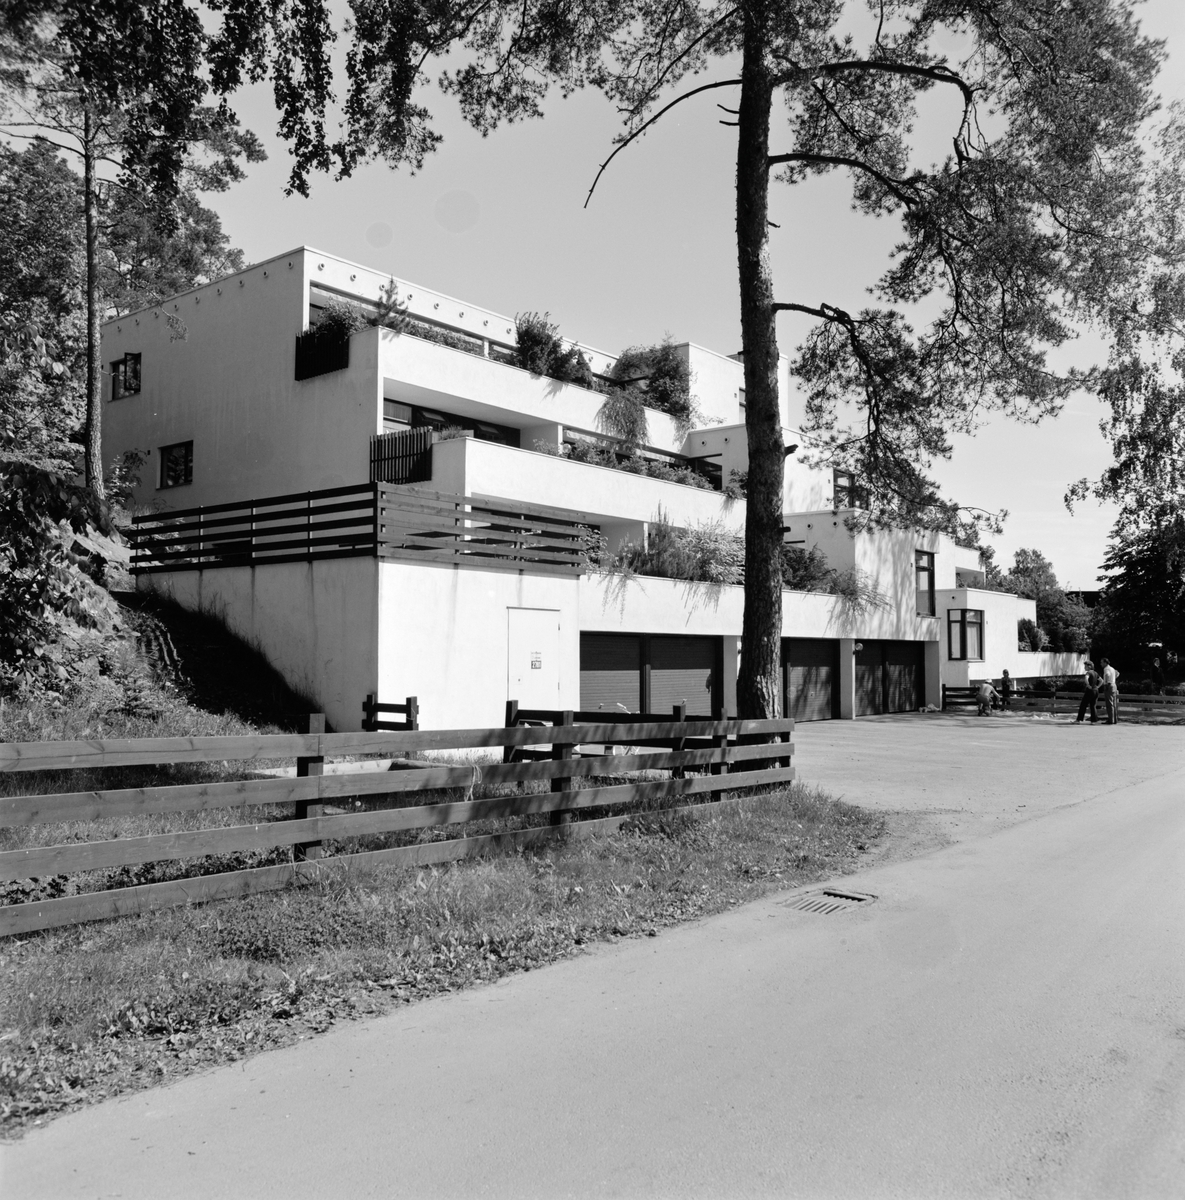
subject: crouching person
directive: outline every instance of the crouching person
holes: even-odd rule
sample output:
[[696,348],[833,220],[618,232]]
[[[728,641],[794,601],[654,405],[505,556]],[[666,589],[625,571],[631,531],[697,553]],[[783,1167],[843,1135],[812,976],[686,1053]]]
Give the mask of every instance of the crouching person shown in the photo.
[[977,691],[978,715],[982,716],[989,715],[995,701],[999,700],[999,695],[990,681],[985,680],[980,683]]

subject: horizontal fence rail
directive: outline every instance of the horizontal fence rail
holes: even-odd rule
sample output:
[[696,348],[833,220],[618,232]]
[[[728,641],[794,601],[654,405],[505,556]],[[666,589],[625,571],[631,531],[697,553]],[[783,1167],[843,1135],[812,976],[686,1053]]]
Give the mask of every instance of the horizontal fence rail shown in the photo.
[[580,514],[509,501],[378,485],[377,524],[379,553],[382,558],[464,565],[479,568],[502,568],[515,566],[536,572],[575,576],[586,569],[590,539],[597,530]]
[[[613,830],[632,814],[680,802],[720,803],[722,795],[792,781],[792,721],[677,720],[634,721],[575,723],[488,729],[118,740],[0,744],[0,771],[16,772],[208,761],[235,763],[297,758],[296,776],[0,797],[0,828],[99,821],[117,817],[238,810],[239,824],[126,837],[67,841],[0,851],[0,882],[7,883],[176,860],[195,860],[200,871],[188,878],[0,906],[0,937],[66,924],[284,887],[332,864],[445,863],[503,846],[531,844],[557,831],[580,836]],[[324,841],[546,815],[551,825],[491,834],[485,833],[322,858]],[[550,759],[458,765],[402,758],[417,751],[549,746]],[[291,847],[292,863],[202,874],[201,861],[212,856]],[[325,758],[379,753],[397,758],[388,771],[359,770],[322,774]],[[476,797],[478,787],[548,782],[551,790]],[[407,805],[414,793],[463,788],[465,798]],[[251,820],[251,809],[291,803],[291,818]],[[401,804],[358,811],[324,811],[324,807],[365,800]],[[572,822],[582,809],[623,808],[624,814]]]
[[[1009,702],[1012,709],[1031,709],[1056,714],[1076,714],[1083,696],[1080,690],[1059,689],[1053,692],[1045,692],[1032,689],[1023,689],[1012,692]],[[1185,696],[1120,693],[1117,698],[1120,716],[1126,710],[1131,715],[1165,715],[1185,717]],[[950,710],[963,707],[977,707],[977,687],[964,687],[943,685],[943,710]],[[1099,692],[1096,708],[1102,714],[1105,708],[1103,695]]]
[[597,529],[580,513],[510,501],[373,483],[136,516],[129,532],[132,573],[171,572],[361,556],[416,562],[575,576],[587,569],[588,546]]

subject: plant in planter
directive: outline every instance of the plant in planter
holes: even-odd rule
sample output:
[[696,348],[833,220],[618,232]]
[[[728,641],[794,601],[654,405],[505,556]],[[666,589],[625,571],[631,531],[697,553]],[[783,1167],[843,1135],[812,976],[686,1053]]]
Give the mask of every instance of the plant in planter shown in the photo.
[[594,389],[595,381],[590,365],[581,351],[575,346],[565,347],[556,326],[549,319],[550,314],[534,312],[516,315],[517,365],[533,374],[547,376],[563,382],[569,382],[588,389]]
[[619,355],[610,372],[610,379],[625,391],[641,393],[641,404],[672,416],[680,432],[684,433],[691,427],[694,409],[690,394],[690,368],[669,337],[661,343],[646,347],[639,346],[629,347]]

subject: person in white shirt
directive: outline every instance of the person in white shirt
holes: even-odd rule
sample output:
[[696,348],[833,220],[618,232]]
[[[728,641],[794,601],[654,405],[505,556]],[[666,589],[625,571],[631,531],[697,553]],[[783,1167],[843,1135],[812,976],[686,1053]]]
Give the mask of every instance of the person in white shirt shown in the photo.
[[1102,669],[1102,681],[1101,694],[1105,704],[1107,724],[1118,724],[1118,689],[1117,684],[1118,674],[1115,668],[1111,666],[1108,659],[1104,658],[1099,661]]

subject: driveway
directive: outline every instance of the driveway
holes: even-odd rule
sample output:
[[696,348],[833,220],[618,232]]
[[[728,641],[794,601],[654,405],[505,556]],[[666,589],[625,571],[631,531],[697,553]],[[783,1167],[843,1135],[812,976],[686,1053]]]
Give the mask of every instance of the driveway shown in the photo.
[[439,998],[269,1055],[71,1115],[0,1151],[5,1198],[64,1196],[788,1196],[808,1198],[1175,1197],[1185,1192],[1185,734],[1174,728],[1079,729],[1031,722],[912,717],[804,726],[795,735],[802,775],[855,801],[911,814],[956,843],[907,861],[882,861],[842,882],[877,899],[828,916],[796,910],[785,893],[713,918],[464,993]]

